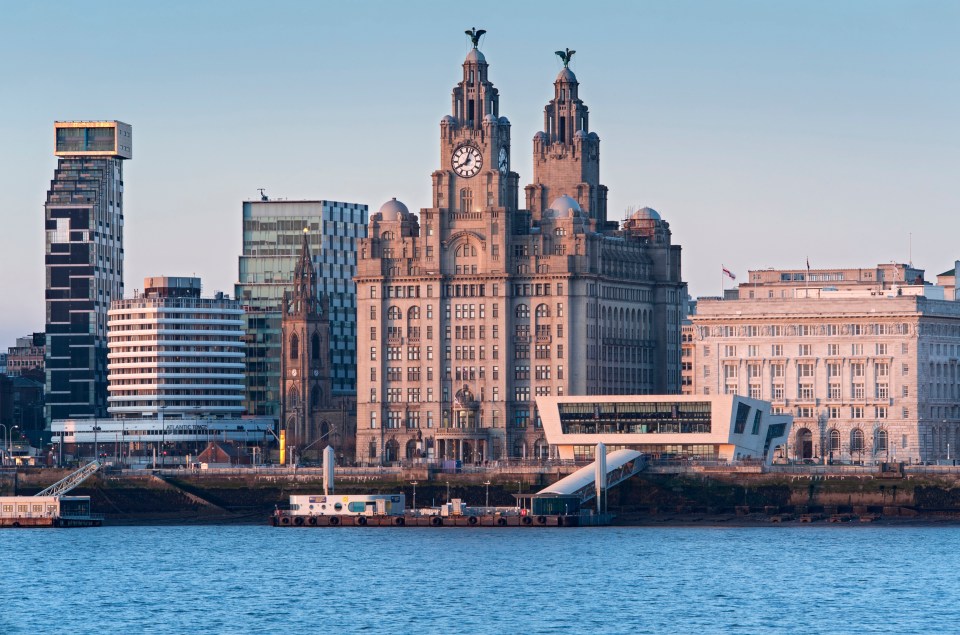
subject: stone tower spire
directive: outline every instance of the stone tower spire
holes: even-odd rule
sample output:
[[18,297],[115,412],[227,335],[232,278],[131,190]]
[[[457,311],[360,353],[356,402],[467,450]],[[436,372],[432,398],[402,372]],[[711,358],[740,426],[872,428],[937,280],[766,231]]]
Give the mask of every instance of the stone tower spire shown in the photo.
[[553,200],[561,196],[571,196],[589,217],[598,221],[598,227],[603,228],[607,219],[606,201],[607,187],[599,183],[599,136],[589,130],[589,114],[587,106],[579,97],[579,82],[568,65],[573,52],[568,50],[561,58],[565,63],[554,82],[554,97],[546,105],[544,111],[544,130],[535,135],[533,145],[534,164],[533,183],[525,188],[527,206],[536,222],[540,219]]
[[305,227],[303,234],[300,257],[296,266],[293,279],[293,288],[288,305],[288,313],[310,314],[319,312],[318,296],[317,292],[318,288],[316,270],[313,264],[308,239],[308,231]]

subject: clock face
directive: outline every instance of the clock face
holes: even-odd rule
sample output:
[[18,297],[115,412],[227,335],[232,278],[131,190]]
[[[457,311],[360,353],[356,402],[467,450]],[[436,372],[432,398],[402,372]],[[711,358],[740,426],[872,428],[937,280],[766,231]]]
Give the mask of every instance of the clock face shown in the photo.
[[468,178],[475,176],[480,170],[482,166],[482,155],[478,149],[469,145],[462,145],[455,150],[452,157],[452,166],[455,172],[461,177]]
[[298,373],[299,372],[295,369],[294,368],[291,372],[292,376],[296,377]]
[[498,164],[499,170],[502,175],[506,175],[509,168],[507,151],[505,147],[501,147],[499,153]]

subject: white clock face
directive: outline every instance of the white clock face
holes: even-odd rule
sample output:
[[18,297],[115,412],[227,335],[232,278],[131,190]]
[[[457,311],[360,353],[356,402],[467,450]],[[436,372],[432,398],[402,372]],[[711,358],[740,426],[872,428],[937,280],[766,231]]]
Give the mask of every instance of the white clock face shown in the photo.
[[480,170],[482,166],[482,156],[478,149],[472,146],[464,145],[457,148],[453,154],[452,159],[452,166],[455,172],[461,177],[468,178],[475,176]]
[[499,169],[502,175],[506,175],[509,168],[507,151],[505,147],[501,147],[499,153],[498,163]]

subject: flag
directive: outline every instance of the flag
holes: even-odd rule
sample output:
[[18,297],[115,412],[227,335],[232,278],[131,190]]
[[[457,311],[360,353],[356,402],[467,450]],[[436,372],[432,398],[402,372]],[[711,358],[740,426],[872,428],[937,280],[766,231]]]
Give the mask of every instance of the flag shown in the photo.
[[810,266],[809,257],[807,257],[806,262],[806,267],[808,271],[810,270]]
[[724,266],[722,266],[722,271],[724,275],[728,276],[731,280],[735,280],[736,276],[728,269]]

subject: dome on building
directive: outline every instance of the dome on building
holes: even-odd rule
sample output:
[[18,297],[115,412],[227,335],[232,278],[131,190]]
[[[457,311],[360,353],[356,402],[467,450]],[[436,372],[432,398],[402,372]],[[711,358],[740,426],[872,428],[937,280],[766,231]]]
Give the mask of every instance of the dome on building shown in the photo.
[[579,139],[584,139],[588,138],[588,133],[581,129],[582,130],[577,130],[574,135],[574,138]]
[[548,137],[546,133],[543,131],[537,131],[539,132],[535,133],[534,138],[536,140],[546,141]]
[[577,82],[577,79],[575,75],[568,67],[564,67],[560,72],[557,77],[557,81],[573,82]]
[[599,140],[599,136],[594,132],[590,132],[588,136],[591,140],[597,141]]
[[497,117],[491,113],[489,113],[483,117],[484,121],[487,122],[497,123],[498,121]]
[[441,119],[441,123],[445,123],[451,125],[456,125],[457,123],[456,119],[451,115],[446,115]]
[[510,122],[508,118],[502,115],[499,119],[499,123],[503,125],[510,125]]
[[568,218],[582,215],[582,210],[580,206],[574,199],[567,195],[563,195],[553,200],[549,207],[553,212],[553,218]]
[[661,220],[661,216],[657,211],[649,207],[643,207],[632,214],[630,219],[639,220]]
[[485,57],[483,55],[477,48],[472,48],[468,53],[465,62],[471,63],[486,63]]
[[379,210],[379,213],[382,221],[393,221],[404,220],[410,214],[406,206],[395,198],[392,199],[383,204]]

